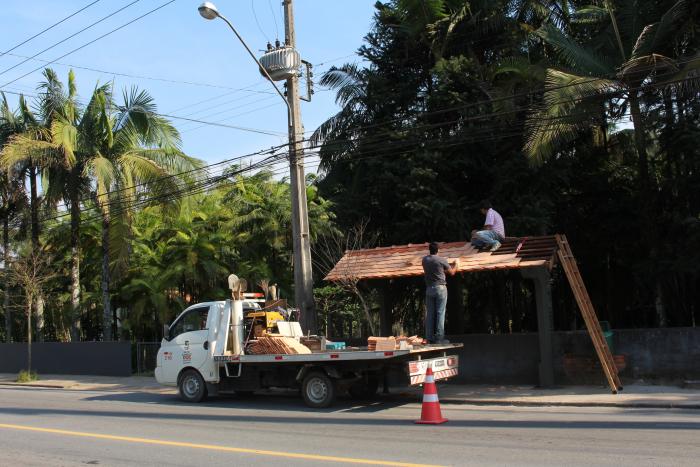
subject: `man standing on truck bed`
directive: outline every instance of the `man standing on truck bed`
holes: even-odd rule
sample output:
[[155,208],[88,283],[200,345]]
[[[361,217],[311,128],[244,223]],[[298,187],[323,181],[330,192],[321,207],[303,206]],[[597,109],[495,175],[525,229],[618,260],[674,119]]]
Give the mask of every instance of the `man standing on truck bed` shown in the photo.
[[430,343],[448,343],[444,338],[444,326],[446,305],[447,301],[446,272],[451,275],[454,275],[459,265],[459,260],[455,259],[452,267],[446,259],[437,255],[440,246],[435,242],[429,243],[429,255],[423,256],[422,263],[425,277],[426,289],[426,307],[427,311],[425,321],[426,337]]

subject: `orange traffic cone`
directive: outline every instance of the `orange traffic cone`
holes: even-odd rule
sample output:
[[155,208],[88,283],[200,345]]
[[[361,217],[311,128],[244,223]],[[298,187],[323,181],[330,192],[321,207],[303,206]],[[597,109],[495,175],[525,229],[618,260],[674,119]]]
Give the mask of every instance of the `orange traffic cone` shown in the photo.
[[425,377],[421,419],[416,421],[417,424],[441,424],[446,422],[449,420],[442,417],[438,397],[438,396],[431,365],[427,369]]

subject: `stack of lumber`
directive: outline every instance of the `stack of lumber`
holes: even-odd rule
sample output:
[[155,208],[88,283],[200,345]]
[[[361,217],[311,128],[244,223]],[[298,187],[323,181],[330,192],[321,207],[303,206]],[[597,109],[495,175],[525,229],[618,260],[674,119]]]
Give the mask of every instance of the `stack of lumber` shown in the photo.
[[300,337],[300,343],[309,348],[313,352],[321,352],[325,350],[326,346],[326,338],[322,336],[304,336]]
[[248,352],[252,354],[288,354],[292,355],[299,354],[310,354],[311,350],[294,339],[278,335],[273,335],[270,334],[260,337],[249,345]]
[[405,343],[403,348],[410,348],[424,344],[424,339],[417,336],[412,336],[408,337],[404,336],[394,337],[395,336],[385,337],[378,337],[372,336],[368,338],[368,351],[380,351],[397,350],[402,348],[401,342]]
[[368,351],[380,351],[395,350],[397,345],[397,340],[393,337],[378,337],[372,336],[368,338]]

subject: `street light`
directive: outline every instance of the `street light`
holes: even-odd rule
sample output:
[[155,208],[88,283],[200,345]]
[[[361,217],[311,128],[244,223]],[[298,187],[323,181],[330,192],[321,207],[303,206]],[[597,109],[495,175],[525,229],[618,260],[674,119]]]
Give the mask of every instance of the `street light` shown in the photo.
[[[288,118],[290,175],[290,186],[292,210],[292,228],[293,238],[295,302],[302,311],[300,321],[304,330],[315,333],[317,329],[316,316],[313,294],[313,280],[306,192],[303,159],[303,127],[301,122],[297,70],[301,58],[295,48],[295,39],[292,0],[284,0],[285,22],[285,47],[267,51],[263,59],[269,66],[269,71],[253,53],[231,22],[221,15],[213,3],[205,2],[198,7],[199,14],[208,21],[220,17],[234,33],[258,66],[261,73],[270,82],[287,106]],[[287,79],[287,97],[279,90],[270,74],[271,71],[278,79]]]
[[[287,106],[288,116],[291,117],[291,109],[287,99],[278,88],[264,67],[253,53],[245,41],[232,24],[227,18],[220,14],[216,6],[211,2],[203,2],[198,8],[199,14],[205,19],[212,20],[218,17],[224,21],[230,28],[245,48],[249,54],[259,67],[260,70],[275,89],[275,90]],[[287,120],[291,127],[291,118]]]
[[198,10],[201,16],[206,19],[209,20],[215,19],[219,15],[218,11],[216,7],[213,3],[209,2],[205,2],[199,6]]

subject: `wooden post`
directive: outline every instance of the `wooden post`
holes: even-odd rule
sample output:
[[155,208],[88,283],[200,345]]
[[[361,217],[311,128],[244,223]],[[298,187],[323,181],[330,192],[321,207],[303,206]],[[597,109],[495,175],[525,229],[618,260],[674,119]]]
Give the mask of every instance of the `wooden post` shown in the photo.
[[553,350],[552,338],[553,334],[553,316],[551,290],[550,275],[549,270],[543,267],[521,269],[521,273],[524,278],[533,280],[534,284],[537,307],[538,334],[540,351],[539,374],[539,383],[540,387],[552,387],[554,383]]

